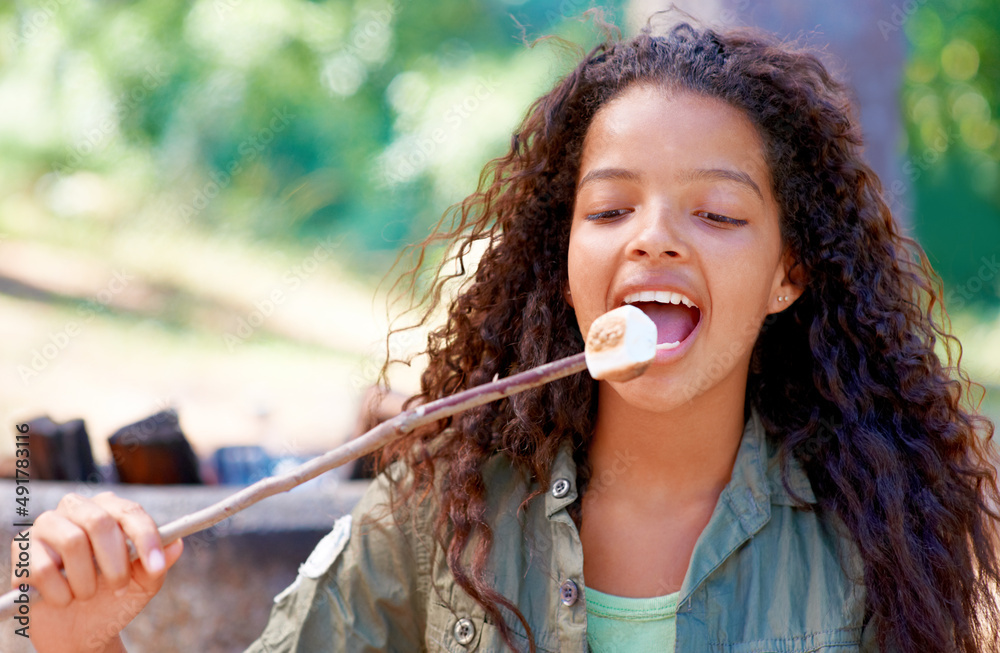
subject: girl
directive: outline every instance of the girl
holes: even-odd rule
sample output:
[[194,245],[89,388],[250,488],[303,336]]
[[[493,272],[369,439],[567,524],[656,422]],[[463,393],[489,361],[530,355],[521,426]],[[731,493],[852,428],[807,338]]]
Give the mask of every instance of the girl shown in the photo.
[[[473,410],[417,433],[382,453],[387,467],[358,507],[319,544],[290,588],[277,597],[270,624],[251,651],[415,650],[646,651],[996,651],[997,490],[989,448],[994,426],[965,408],[969,380],[935,353],[937,338],[952,342],[943,325],[939,285],[918,245],[898,233],[873,172],[861,157],[862,142],[845,90],[814,57],[750,31],[717,32],[681,24],[662,37],[649,34],[601,45],[530,109],[507,154],[491,163],[477,192],[462,203],[454,225],[423,243],[451,242],[459,275],[438,274],[423,321],[434,312],[448,281],[467,282],[447,308],[447,323],[430,335],[419,403],[578,352],[592,320],[607,310],[632,302],[653,317],[665,348],[645,375],[629,382],[596,382],[582,374]],[[32,578],[46,600],[32,609],[38,651],[120,650],[116,633],[155,593],[182,546],[160,549],[152,521],[138,507],[106,494],[91,501],[71,496],[33,527]],[[480,240],[486,252],[466,279],[463,259]],[[126,569],[125,536],[135,541],[142,559]]]

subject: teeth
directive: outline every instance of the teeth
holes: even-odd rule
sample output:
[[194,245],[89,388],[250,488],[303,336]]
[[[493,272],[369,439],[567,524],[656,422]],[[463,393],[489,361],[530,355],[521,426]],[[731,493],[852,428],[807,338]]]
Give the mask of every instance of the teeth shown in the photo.
[[649,290],[629,294],[624,298],[624,303],[629,304],[640,302],[654,302],[666,304],[672,304],[683,305],[693,308],[698,308],[695,304],[684,295],[676,292],[664,291],[657,291]]

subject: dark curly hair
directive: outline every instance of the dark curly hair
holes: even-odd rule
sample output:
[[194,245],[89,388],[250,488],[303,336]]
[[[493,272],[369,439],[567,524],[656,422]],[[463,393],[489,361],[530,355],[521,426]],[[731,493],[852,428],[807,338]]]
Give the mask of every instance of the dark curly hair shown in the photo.
[[[429,334],[421,391],[410,403],[422,403],[581,351],[584,344],[571,308],[564,302],[570,225],[583,139],[596,111],[632,85],[646,83],[720,99],[743,111],[761,133],[780,211],[781,236],[808,280],[799,301],[766,321],[754,347],[745,402],[755,407],[786,464],[792,456],[804,465],[822,510],[842,521],[861,556],[868,618],[876,619],[879,644],[907,651],[995,651],[998,618],[997,489],[990,445],[994,425],[976,413],[969,400],[974,386],[958,367],[962,354],[941,303],[941,285],[919,246],[897,230],[875,174],[863,159],[861,133],[845,86],[833,78],[814,55],[749,29],[718,32],[681,23],[661,37],[646,29],[630,41],[613,36],[586,55],[576,68],[531,106],[505,154],[486,166],[477,191],[443,217],[435,233],[415,249],[414,266],[395,288],[410,293],[422,327],[441,306],[447,308],[447,322]],[[396,495],[400,502],[435,491],[437,532],[457,583],[485,609],[511,647],[515,647],[501,610],[509,608],[532,638],[529,625],[517,607],[491,587],[484,568],[492,543],[482,468],[499,451],[541,488],[548,487],[551,463],[561,443],[572,440],[584,489],[587,481],[587,445],[595,423],[597,384],[586,375],[577,375],[480,407],[414,433],[383,451],[382,465],[403,460],[415,480]],[[426,257],[443,244],[448,251],[426,290],[418,290]],[[465,268],[476,244],[486,247],[473,272]],[[449,473],[435,485],[435,464],[446,464]],[[475,541],[470,566],[463,565],[463,552]],[[445,427],[455,427],[456,437],[435,438]],[[940,341],[948,355],[943,362],[934,349]],[[457,283],[459,290],[452,300],[446,290]]]

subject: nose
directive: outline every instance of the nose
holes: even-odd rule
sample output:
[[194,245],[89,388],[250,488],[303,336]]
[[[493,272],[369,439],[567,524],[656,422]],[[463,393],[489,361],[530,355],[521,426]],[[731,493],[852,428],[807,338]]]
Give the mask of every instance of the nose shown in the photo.
[[636,259],[650,259],[679,258],[686,255],[687,249],[679,226],[677,217],[666,207],[648,208],[639,215],[633,221],[636,231],[629,245],[629,256]]

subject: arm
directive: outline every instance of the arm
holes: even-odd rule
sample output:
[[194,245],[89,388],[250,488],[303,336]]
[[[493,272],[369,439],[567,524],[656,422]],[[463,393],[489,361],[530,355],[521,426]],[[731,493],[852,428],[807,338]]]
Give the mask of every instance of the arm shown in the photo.
[[315,653],[330,651],[420,650],[424,648],[424,636],[429,555],[407,517],[400,517],[398,525],[385,507],[389,483],[384,474],[375,480],[351,515],[341,518],[300,568],[299,575],[290,587],[277,596],[265,631],[247,653]]

